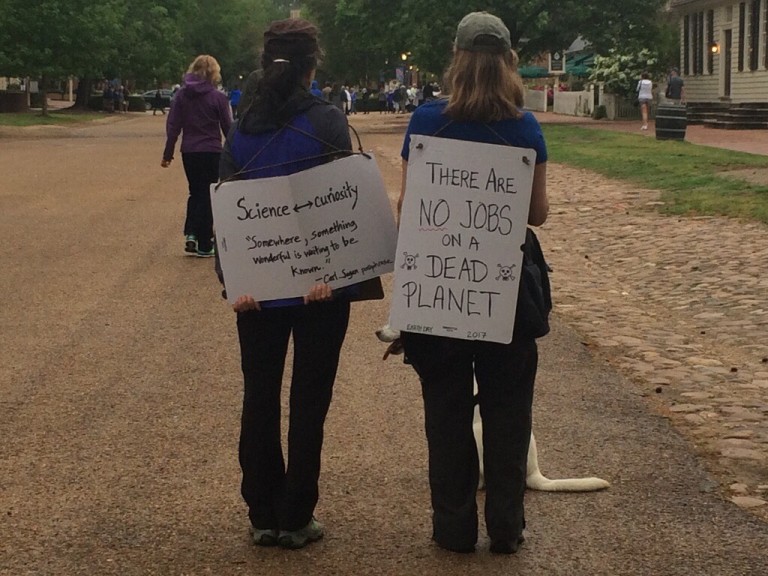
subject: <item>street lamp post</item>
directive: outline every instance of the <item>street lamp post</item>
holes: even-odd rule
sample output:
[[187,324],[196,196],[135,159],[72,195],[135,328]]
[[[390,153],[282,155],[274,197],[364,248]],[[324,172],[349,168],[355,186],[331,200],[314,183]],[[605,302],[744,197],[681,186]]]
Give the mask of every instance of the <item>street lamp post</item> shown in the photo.
[[403,81],[406,86],[410,86],[411,82],[411,74],[412,66],[408,66],[407,62],[411,52],[402,52],[401,55],[401,59],[403,63],[403,70],[404,74],[403,75],[404,79]]

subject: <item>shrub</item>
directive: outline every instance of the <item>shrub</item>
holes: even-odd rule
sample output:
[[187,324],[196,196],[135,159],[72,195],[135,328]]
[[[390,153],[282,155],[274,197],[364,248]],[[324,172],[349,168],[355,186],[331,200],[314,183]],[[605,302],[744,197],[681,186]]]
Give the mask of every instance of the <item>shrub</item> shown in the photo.
[[607,113],[606,106],[604,105],[598,105],[593,112],[592,117],[593,119],[597,120],[602,119],[607,117]]
[[611,49],[608,56],[595,56],[593,70],[590,77],[590,81],[603,83],[605,92],[626,96],[634,94],[638,82],[644,71],[654,72],[659,67],[659,60],[655,53],[647,49],[643,49],[636,53],[628,54],[620,54]]
[[30,108],[42,108],[42,96],[40,92],[30,92]]

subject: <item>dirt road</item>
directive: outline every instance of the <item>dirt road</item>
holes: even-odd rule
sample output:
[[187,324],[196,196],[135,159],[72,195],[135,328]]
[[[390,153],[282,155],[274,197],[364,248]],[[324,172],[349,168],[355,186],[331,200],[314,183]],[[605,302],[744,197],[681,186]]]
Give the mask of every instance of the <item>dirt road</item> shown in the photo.
[[[490,556],[484,536],[475,555],[456,556],[431,545],[425,446],[419,387],[412,370],[395,360],[381,361],[383,349],[372,334],[387,318],[387,301],[355,305],[327,427],[319,516],[328,526],[325,540],[298,552],[256,549],[249,543],[236,454],[241,383],[233,313],[221,299],[210,261],[184,256],[182,228],[186,191],[181,162],[161,170],[164,118],[130,114],[118,120],[85,127],[5,132],[0,138],[0,222],[3,233],[0,394],[0,569],[2,576],[315,574],[322,575],[510,574],[551,575],[764,575],[768,526],[722,498],[689,445],[664,418],[655,415],[618,372],[586,351],[580,335],[556,318],[553,334],[544,339],[535,411],[542,469],[551,476],[599,474],[612,482],[611,490],[591,495],[528,493],[528,541],[517,557]],[[367,149],[374,149],[392,200],[398,192],[402,119],[374,116],[355,119]]]

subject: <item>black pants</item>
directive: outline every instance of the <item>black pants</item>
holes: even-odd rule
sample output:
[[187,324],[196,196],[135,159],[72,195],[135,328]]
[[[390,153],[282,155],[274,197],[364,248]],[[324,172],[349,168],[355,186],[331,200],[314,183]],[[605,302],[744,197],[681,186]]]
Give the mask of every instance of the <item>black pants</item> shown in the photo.
[[479,477],[478,455],[472,427],[474,411],[473,380],[477,380],[479,392],[478,397],[483,425],[484,467],[486,486],[485,518],[489,537],[493,540],[513,540],[522,534],[524,526],[524,498],[527,458],[532,422],[532,401],[538,358],[535,340],[514,341],[509,345],[461,340],[402,332],[405,353],[421,379],[425,411],[425,424],[429,455],[429,478],[433,511],[433,539],[441,546],[452,549],[468,549],[475,545],[478,535],[476,495]]
[[[267,309],[238,314],[237,320],[244,379],[244,392],[239,455],[243,475],[241,490],[249,509],[249,517],[253,526],[259,529],[297,530],[305,526],[312,517],[317,501],[324,423],[329,407],[341,349],[348,325],[350,302],[337,301]],[[294,359],[290,393],[287,468],[281,444],[281,386],[288,344],[292,332],[294,343]]]
[[210,185],[218,181],[218,176],[220,153],[206,152],[182,153],[182,160],[189,187],[189,193],[184,231],[184,235],[193,235],[197,238],[199,251],[210,251],[212,247],[213,227],[213,220],[210,195]]

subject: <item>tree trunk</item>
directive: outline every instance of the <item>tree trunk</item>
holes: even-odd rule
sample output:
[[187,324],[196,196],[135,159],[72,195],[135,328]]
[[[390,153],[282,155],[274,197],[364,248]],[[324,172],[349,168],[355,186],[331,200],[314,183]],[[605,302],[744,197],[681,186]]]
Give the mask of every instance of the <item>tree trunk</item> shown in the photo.
[[88,109],[88,105],[93,85],[93,79],[83,77],[78,79],[78,85],[75,103],[74,102],[73,108],[85,110]]

